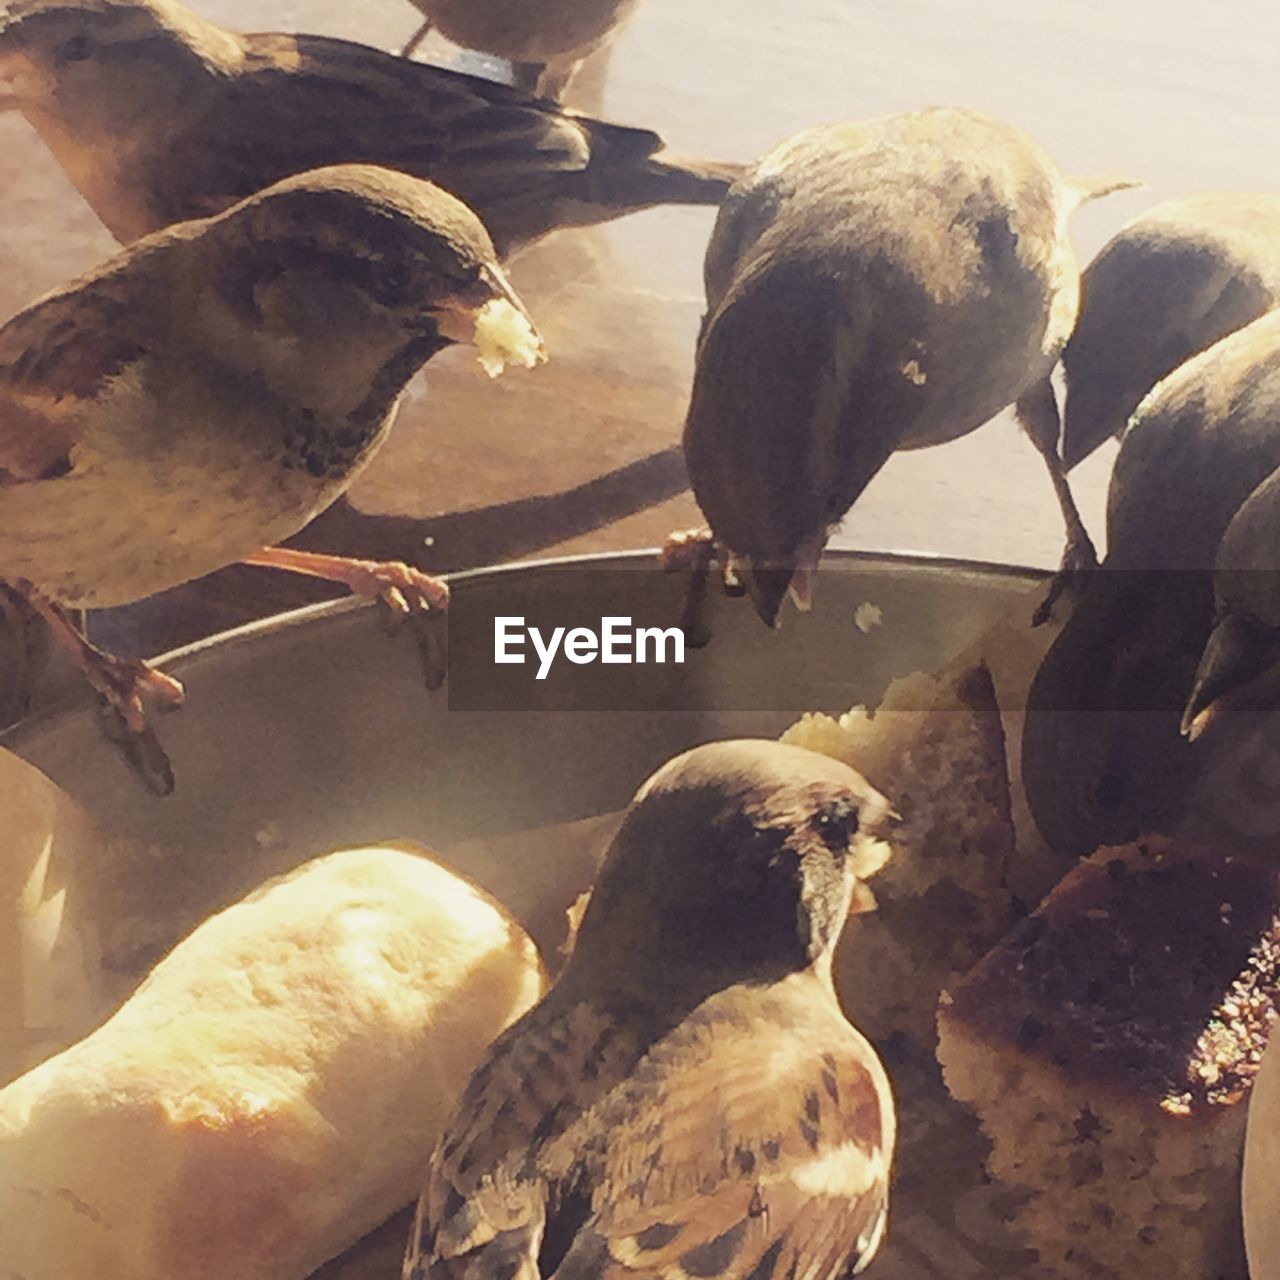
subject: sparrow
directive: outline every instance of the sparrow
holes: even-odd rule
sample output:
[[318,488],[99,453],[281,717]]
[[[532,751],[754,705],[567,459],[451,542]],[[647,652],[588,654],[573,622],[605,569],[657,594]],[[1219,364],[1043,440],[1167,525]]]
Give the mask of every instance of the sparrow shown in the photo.
[[405,384],[432,355],[454,342],[476,343],[492,374],[508,359],[531,366],[543,357],[541,342],[496,261],[495,249],[479,221],[462,203],[430,183],[374,166],[324,168],[283,181],[217,216],[172,227],[138,241],[87,275],[31,305],[0,328],[0,578],[51,624],[136,741],[146,735],[145,694],[176,705],[181,686],[145,664],[112,657],[90,646],[68,611],[126,604],[240,560],[334,579],[412,614],[440,614],[448,603],[445,585],[407,566],[353,561],[276,547],[342,494],[385,439]]
[[584,59],[611,40],[634,15],[641,0],[412,0],[426,20],[403,49],[404,57],[411,54],[434,27],[456,45],[497,56],[513,64],[514,84],[532,93],[559,100]]
[[494,1043],[435,1147],[406,1254],[403,1280],[657,1276],[832,1280],[864,1269],[884,1234],[896,1115],[888,1081],[873,1048],[845,1018],[832,985],[832,955],[857,885],[889,856],[880,838],[889,816],[887,801],[846,765],[795,746],[744,740],[700,746],[663,766],[639,789],[605,858],[565,969],[545,999]]
[[1180,732],[1186,707],[1190,724],[1215,686],[1203,681],[1193,696],[1198,664],[1214,625],[1213,567],[1226,531],[1243,504],[1280,462],[1280,312],[1272,312],[1228,336],[1166,377],[1139,405],[1119,450],[1108,495],[1106,561],[1082,583],[1074,609],[1040,665],[1029,690],[1023,733],[1022,777],[1032,815],[1044,839],[1064,858],[1086,856],[1103,844],[1122,844],[1153,831],[1172,831],[1201,767],[1196,753]]
[[1081,313],[1061,357],[1066,385],[1062,430],[1062,452],[1066,467],[1071,470],[1110,436],[1121,437],[1129,419],[1149,390],[1185,361],[1280,303],[1280,193],[1208,193],[1174,199],[1155,206],[1127,224],[1083,271]]
[[765,622],[772,626],[789,587],[803,608],[809,599],[809,580],[831,531],[894,452],[942,443],[967,434],[1011,403],[1050,471],[1068,530],[1064,571],[1096,562],[1057,455],[1059,419],[1050,377],[1075,318],[1080,281],[1065,223],[1079,203],[1133,184],[1122,180],[1065,180],[1047,154],[1024,133],[977,111],[934,109],[806,130],[765,157],[731,190],[718,215],[704,267],[706,303],[683,442],[692,485],[710,533],[669,544],[667,563],[694,562],[708,541],[719,546]]
[[501,84],[408,60],[364,45],[312,35],[236,34],[203,19],[173,0],[16,0],[0,19],[0,87],[45,141],[65,172],[113,235],[123,244],[175,222],[212,215],[282,178],[323,166],[353,162],[376,164],[434,181],[470,206],[485,224],[502,258],[562,226],[589,225],[661,203],[718,204],[743,166],[704,164],[659,156],[664,144],[656,134],[585,118]]

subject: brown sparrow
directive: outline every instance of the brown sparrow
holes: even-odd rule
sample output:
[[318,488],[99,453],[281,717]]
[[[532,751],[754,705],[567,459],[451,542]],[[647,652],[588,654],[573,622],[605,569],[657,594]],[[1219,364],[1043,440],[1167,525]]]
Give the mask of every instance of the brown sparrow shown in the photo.
[[411,0],[427,19],[403,49],[405,57],[414,51],[434,26],[454,44],[500,57],[512,63],[515,83],[526,90],[559,100],[583,60],[608,41],[633,17],[641,0]]
[[[804,605],[810,578],[832,529],[894,452],[946,442],[974,430],[1011,403],[1049,469],[1068,529],[1064,569],[1095,563],[1091,543],[1073,502],[1057,453],[1059,419],[1050,376],[1075,319],[1079,279],[1065,224],[1079,203],[1132,183],[1064,179],[1048,155],[1025,134],[982,113],[935,109],[804,131],[768,155],[732,190],[721,209],[704,265],[707,301],[684,440],[692,486],[715,541],[729,557],[763,620],[772,625],[789,586]],[[672,550],[672,560],[696,553],[697,545]]]
[[[1085,577],[1071,615],[1041,663],[1029,692],[1023,732],[1022,775],[1031,812],[1042,835],[1064,858],[1087,856],[1103,844],[1123,844],[1149,831],[1172,831],[1190,793],[1201,759],[1179,732],[1185,714],[1188,729],[1234,682],[1221,666],[1213,676],[1195,673],[1214,624],[1213,569],[1229,525],[1255,489],[1280,465],[1280,312],[1273,312],[1228,336],[1163,379],[1135,413],[1119,451],[1108,495],[1107,556],[1100,570]],[[1276,553],[1265,541],[1255,548],[1262,564]],[[1240,600],[1242,611],[1260,607]]]
[[320,36],[233,33],[206,21],[173,0],[17,0],[0,19],[0,84],[50,148],[70,179],[116,238],[124,243],[175,222],[213,214],[285,177],[325,165],[353,162],[376,164],[432,180],[464,201],[482,219],[502,257],[560,227],[592,224],[662,203],[718,204],[742,166],[689,163],[660,156],[664,143],[655,133],[597,122],[490,81],[411,61],[370,47]]
[[1110,436],[1121,437],[1128,421],[1147,392],[1183,362],[1280,303],[1280,194],[1212,193],[1179,198],[1157,205],[1129,223],[1104,247],[1083,273],[1080,316],[1062,355],[1067,392],[1063,410],[1062,449],[1066,468],[1073,468]]
[[845,1018],[832,985],[832,954],[860,879],[882,866],[888,851],[877,837],[889,814],[887,802],[847,766],[803,749],[761,740],[703,745],[669,762],[640,788],[607,854],[565,970],[545,999],[496,1041],[435,1148],[404,1265],[404,1280],[478,1280],[482,1277],[666,1276],[764,1280],[794,1276],[830,1280],[862,1270],[874,1256],[884,1231],[896,1116],[887,1079],[872,1047]]
[[112,658],[89,647],[65,611],[122,605],[241,560],[330,577],[412,613],[444,609],[445,585],[407,567],[350,561],[275,547],[341,495],[384,440],[406,383],[431,356],[452,342],[475,342],[491,373],[507,359],[531,366],[542,357],[541,342],[496,262],[494,248],[477,218],[454,197],[421,180],[370,166],[340,166],[291,178],[210,219],[180,224],[135,243],[88,275],[38,301],[0,328],[0,573],[78,654],[96,688],[120,712],[134,736],[145,732],[142,695],[150,691],[173,703],[182,696],[178,684],[140,664]]

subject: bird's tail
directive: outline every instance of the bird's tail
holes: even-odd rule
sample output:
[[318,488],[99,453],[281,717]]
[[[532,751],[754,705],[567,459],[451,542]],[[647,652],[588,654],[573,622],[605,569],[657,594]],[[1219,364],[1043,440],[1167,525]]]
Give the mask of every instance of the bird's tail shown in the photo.
[[1146,185],[1140,180],[1112,175],[1088,175],[1066,178],[1066,184],[1070,208],[1073,210],[1086,203],[1120,191],[1140,188]]
[[748,166],[744,164],[685,159],[664,153],[630,160],[626,163],[593,167],[592,196],[595,202],[616,212],[641,209],[664,204],[719,205],[735,182],[746,173]]

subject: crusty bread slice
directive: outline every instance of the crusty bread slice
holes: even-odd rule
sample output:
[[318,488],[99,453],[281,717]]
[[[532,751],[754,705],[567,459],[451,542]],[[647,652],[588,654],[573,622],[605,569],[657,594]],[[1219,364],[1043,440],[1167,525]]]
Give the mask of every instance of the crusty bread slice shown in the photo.
[[784,734],[782,740],[831,755],[855,767],[891,799],[901,818],[892,833],[893,856],[873,884],[878,909],[847,928],[836,962],[837,984],[854,1020],[873,1040],[883,1042],[898,1032],[929,1048],[934,1043],[936,1003],[940,992],[979,958],[1009,924],[1014,904],[1006,883],[1015,852],[1002,724],[989,671],[981,664],[940,678],[918,673],[893,683],[874,714],[858,706],[837,719],[810,713]]
[[1040,1257],[1034,1274],[1052,1278],[1160,1276],[1167,1280],[1241,1280],[1246,1275],[1241,1234],[1240,1174],[1246,1104],[1280,995],[1280,873],[1274,865],[1161,838],[1096,853],[1074,871],[945,997],[939,1015],[939,1055],[951,1093],[975,1108],[993,1146],[988,1168],[1002,1181],[1029,1194],[1016,1224]]
[[426,1154],[491,1040],[542,995],[544,976],[534,944],[495,900],[414,845],[337,852],[272,881],[202,925],[167,956],[116,1014],[93,1034],[0,1090],[0,1274],[45,1280],[300,1280],[417,1195]]

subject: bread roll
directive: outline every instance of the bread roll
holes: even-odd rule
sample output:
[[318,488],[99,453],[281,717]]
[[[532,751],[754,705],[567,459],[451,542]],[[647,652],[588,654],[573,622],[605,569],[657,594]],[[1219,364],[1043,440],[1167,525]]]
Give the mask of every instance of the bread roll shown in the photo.
[[517,923],[471,883],[407,845],[336,852],[275,880],[202,925],[164,959],[130,1000],[103,1027],[0,1092],[0,1274],[31,1280],[299,1280],[414,1197],[433,1140],[491,1039],[540,997],[545,983],[536,950]]
[[1249,1105],[1243,1181],[1243,1217],[1249,1268],[1252,1280],[1280,1280],[1280,1040],[1264,1055]]

